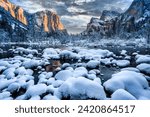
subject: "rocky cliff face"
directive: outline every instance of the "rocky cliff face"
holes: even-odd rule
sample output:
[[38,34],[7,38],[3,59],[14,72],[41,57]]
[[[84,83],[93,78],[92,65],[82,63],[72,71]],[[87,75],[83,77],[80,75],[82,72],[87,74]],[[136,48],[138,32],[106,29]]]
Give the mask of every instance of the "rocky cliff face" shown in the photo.
[[[30,14],[23,10],[21,7],[17,6],[16,6],[7,0],[0,0],[0,27],[1,31],[2,29],[6,31],[11,39],[17,41],[24,41],[28,38],[26,37],[34,38],[38,36],[40,38],[44,36],[48,36],[50,34],[51,37],[54,33],[66,33],[66,31],[63,25],[60,20],[59,16],[56,14],[50,11],[44,11],[38,12],[34,14]],[[13,39],[17,37],[16,36],[21,39],[19,40]]]
[[[97,33],[102,36],[105,37],[109,37],[118,36],[122,38],[128,38],[140,36],[144,36],[149,38],[150,26],[150,1],[148,0],[134,0],[133,2],[126,12],[121,14],[116,17],[114,12],[113,14],[111,10],[112,16],[114,13],[114,17],[108,19],[107,17],[106,19],[104,15],[102,15],[100,19],[92,20],[90,22],[87,27],[87,30],[83,33],[90,35],[88,34],[93,34]],[[105,14],[107,13],[102,13]]]

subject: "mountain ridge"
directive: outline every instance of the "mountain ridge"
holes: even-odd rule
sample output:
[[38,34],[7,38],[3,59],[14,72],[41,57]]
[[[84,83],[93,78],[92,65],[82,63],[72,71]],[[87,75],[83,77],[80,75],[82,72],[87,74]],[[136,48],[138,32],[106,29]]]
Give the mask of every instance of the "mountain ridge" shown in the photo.
[[[15,36],[16,36],[21,39],[19,40],[18,41],[27,39],[27,37],[31,37],[30,40],[33,36],[33,38],[37,37],[39,38],[44,37],[42,38],[49,36],[53,36],[53,34],[59,35],[59,33],[63,34],[63,33],[67,34],[66,30],[60,20],[59,16],[56,14],[52,12],[47,10],[31,14],[24,10],[20,7],[13,4],[7,0],[0,0],[0,13],[1,17],[0,24],[0,28],[6,30],[9,36],[8,38],[12,38],[12,41],[17,41],[17,40],[12,37]],[[20,35],[21,31],[23,33],[25,33]],[[4,25],[5,23],[5,27]],[[8,29],[10,30],[7,30]]]

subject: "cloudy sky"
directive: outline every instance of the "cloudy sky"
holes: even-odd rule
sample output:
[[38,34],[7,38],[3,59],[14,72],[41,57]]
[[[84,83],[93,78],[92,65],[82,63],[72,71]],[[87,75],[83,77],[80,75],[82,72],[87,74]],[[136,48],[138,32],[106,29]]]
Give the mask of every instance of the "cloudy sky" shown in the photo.
[[12,2],[23,7],[23,8],[29,12],[33,13],[37,11],[45,10],[46,9],[51,10],[55,12],[60,16],[62,21],[69,33],[78,33],[83,31],[84,30],[85,30],[87,23],[90,21],[91,17],[100,17],[102,11],[105,10],[112,10],[116,11],[123,12],[128,8],[133,0],[9,0]]

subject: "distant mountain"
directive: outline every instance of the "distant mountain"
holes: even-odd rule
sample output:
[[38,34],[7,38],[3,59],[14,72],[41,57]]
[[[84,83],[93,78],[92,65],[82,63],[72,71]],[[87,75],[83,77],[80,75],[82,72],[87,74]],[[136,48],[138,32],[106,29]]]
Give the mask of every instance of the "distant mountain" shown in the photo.
[[15,41],[25,41],[30,40],[36,37],[42,40],[41,36],[42,38],[49,36],[58,35],[65,33],[65,34],[67,33],[63,25],[60,20],[59,16],[56,14],[50,11],[43,11],[32,14],[29,13],[25,11],[20,7],[13,4],[7,0],[0,0],[0,29],[1,33],[0,34],[1,40]]
[[[150,0],[134,0],[131,5],[127,10],[127,11],[119,15],[112,11],[104,11],[104,13],[102,13],[102,15],[100,19],[96,19],[92,18],[90,22],[87,26],[87,28],[84,32],[83,34],[89,35],[98,34],[103,37],[111,37],[118,36],[122,38],[140,37],[140,36],[144,37],[149,38],[150,32]],[[108,14],[108,16],[106,15],[104,14]]]

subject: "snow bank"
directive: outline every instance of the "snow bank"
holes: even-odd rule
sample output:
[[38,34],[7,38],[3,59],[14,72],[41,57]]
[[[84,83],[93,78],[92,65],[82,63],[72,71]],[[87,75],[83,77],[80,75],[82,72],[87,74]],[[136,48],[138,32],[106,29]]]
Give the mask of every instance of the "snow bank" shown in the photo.
[[83,77],[78,77],[80,78],[71,78],[66,81],[59,87],[58,91],[62,98],[67,98],[69,97],[71,99],[102,99],[100,100],[106,99],[106,97],[103,87],[98,83],[90,80]]
[[145,77],[141,74],[136,72],[130,71],[122,71],[118,73],[113,75],[112,78],[105,82],[104,85],[105,89],[111,93],[113,93],[117,90],[119,89],[123,89],[130,93],[132,95],[137,99],[140,99],[142,95],[143,96],[146,98],[150,99],[150,92],[148,83]]

